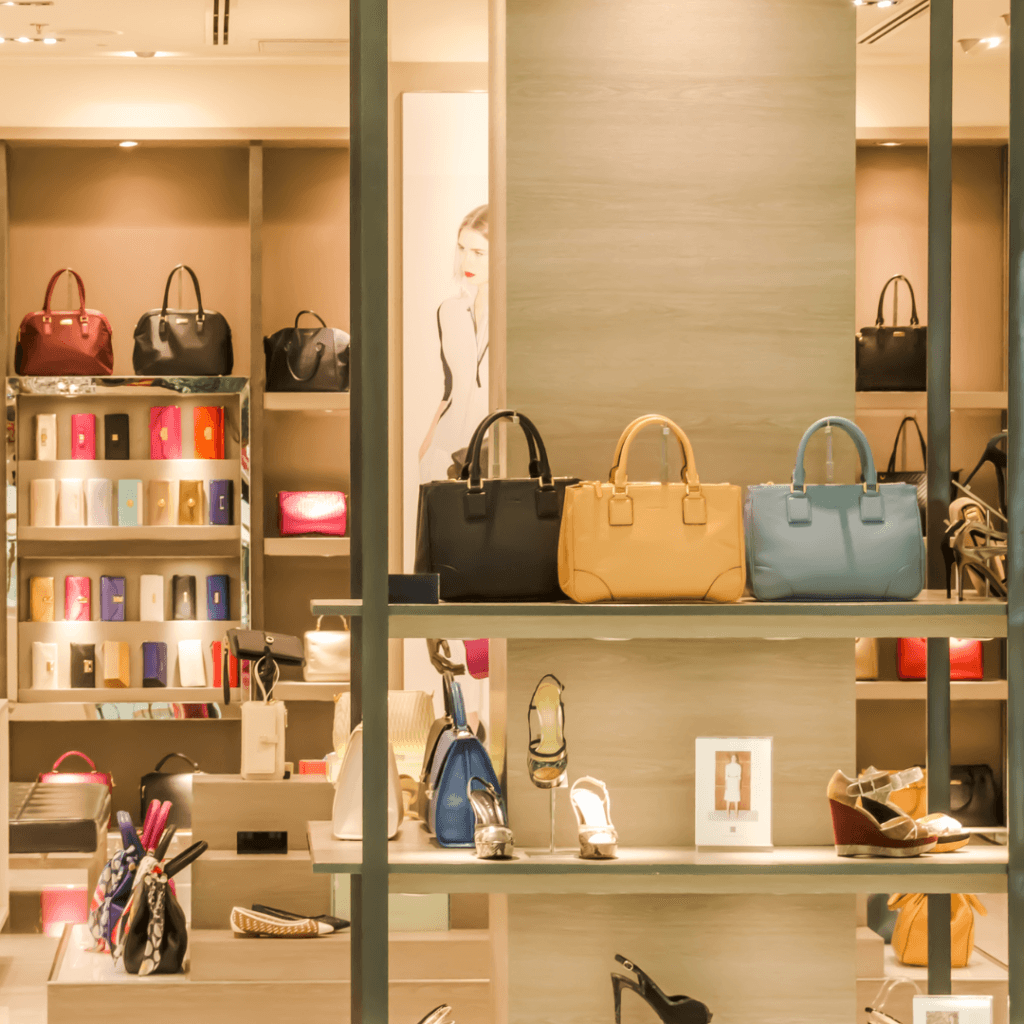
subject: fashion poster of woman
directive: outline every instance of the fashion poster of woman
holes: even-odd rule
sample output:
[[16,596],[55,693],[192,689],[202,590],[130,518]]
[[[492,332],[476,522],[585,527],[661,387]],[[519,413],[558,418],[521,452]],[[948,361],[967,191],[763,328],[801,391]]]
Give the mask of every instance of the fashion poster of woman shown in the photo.
[[[403,393],[403,546],[405,571],[413,572],[419,484],[459,476],[476,426],[489,412],[489,290],[490,232],[488,198],[488,96],[483,93],[405,93],[401,105],[402,227],[402,297],[401,340]],[[441,707],[440,677],[430,664],[422,640],[405,643],[405,687],[436,692],[435,707]],[[477,711],[486,723],[487,686],[465,676],[460,679],[469,711]]]
[[771,826],[771,771],[772,739],[763,737],[741,738],[697,738],[696,743],[695,772],[695,842],[698,847],[736,846],[768,847],[772,845]]

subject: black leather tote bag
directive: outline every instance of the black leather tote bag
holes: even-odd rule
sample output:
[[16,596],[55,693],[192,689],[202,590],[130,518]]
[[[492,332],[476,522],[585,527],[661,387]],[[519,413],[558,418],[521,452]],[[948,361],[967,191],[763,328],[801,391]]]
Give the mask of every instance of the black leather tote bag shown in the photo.
[[[183,753],[169,753],[158,762],[155,769],[142,777],[140,785],[141,809],[140,819],[144,821],[146,810],[154,799],[160,803],[169,801],[173,804],[166,824],[182,828],[190,828],[193,798],[193,780],[195,774],[201,774],[198,765]],[[163,767],[171,758],[177,758],[187,763],[190,767],[189,771],[175,773],[163,772]]]
[[[312,310],[304,310],[296,316],[294,327],[283,329],[264,339],[266,363],[266,392],[343,392],[349,390],[349,335],[340,329],[327,327],[322,318]],[[317,318],[320,327],[299,327],[300,318],[307,314]]]
[[[168,277],[161,308],[148,311],[139,320],[134,333],[133,367],[137,376],[206,376],[229,375],[233,368],[233,353],[230,328],[223,315],[203,307],[199,282],[192,269],[184,265],[177,265]],[[187,272],[192,280],[196,294],[197,310],[168,309],[168,300],[171,283],[177,271]]]
[[[863,328],[856,337],[856,391],[925,391],[927,387],[927,328],[919,324],[914,293],[909,280],[902,275],[895,275],[887,281],[880,295],[875,326]],[[912,310],[909,326],[897,326],[897,291],[900,280],[906,284],[911,296]],[[888,286],[894,283],[894,326],[885,326],[883,305]]]
[[[505,409],[488,417],[477,428],[469,446],[466,466],[461,480],[437,481],[420,485],[415,572],[440,574],[440,599],[448,601],[551,601],[565,598],[558,584],[557,552],[565,488],[579,481],[575,478],[553,478],[546,451],[536,427],[527,417]],[[489,427],[499,419],[511,419],[523,428],[530,450],[529,479],[481,479],[481,445]]]
[[1001,826],[1005,819],[1003,802],[991,766],[984,764],[970,765],[955,765],[951,767],[950,815],[967,827],[982,827]]

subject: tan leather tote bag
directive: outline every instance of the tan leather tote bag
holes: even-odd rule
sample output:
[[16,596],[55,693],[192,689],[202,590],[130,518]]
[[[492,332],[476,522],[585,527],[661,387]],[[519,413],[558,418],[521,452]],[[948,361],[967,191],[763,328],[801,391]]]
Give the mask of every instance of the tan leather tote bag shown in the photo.
[[[584,482],[566,488],[560,535],[558,564],[560,588],[573,600],[582,603],[637,600],[646,601],[699,600],[730,603],[742,597],[745,583],[745,554],[740,487],[728,484],[701,484],[691,444],[679,426],[663,416],[649,415],[634,420],[620,437],[608,483]],[[655,424],[669,429],[677,437],[683,453],[682,483],[629,482],[626,472],[631,441],[642,429]]]

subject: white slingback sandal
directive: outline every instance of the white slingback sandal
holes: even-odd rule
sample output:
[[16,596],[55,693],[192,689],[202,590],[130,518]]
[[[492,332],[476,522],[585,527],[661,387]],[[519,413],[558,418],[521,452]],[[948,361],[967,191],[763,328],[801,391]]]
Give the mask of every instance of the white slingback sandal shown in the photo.
[[617,859],[617,833],[611,821],[609,793],[606,786],[602,781],[589,777],[581,777],[571,787],[571,801],[579,826],[580,856],[584,859]]

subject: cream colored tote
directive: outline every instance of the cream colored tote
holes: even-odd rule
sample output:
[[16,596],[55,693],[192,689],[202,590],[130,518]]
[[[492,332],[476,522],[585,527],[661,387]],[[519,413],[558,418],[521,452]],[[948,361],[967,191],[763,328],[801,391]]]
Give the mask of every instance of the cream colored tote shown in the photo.
[[[732,603],[742,596],[745,583],[745,555],[740,486],[700,483],[691,443],[678,425],[663,416],[647,415],[634,420],[620,437],[608,483],[584,482],[566,488],[559,544],[559,585],[576,602],[701,600]],[[627,479],[627,460],[632,441],[643,428],[658,425],[673,431],[683,451],[682,483],[632,482]]]

